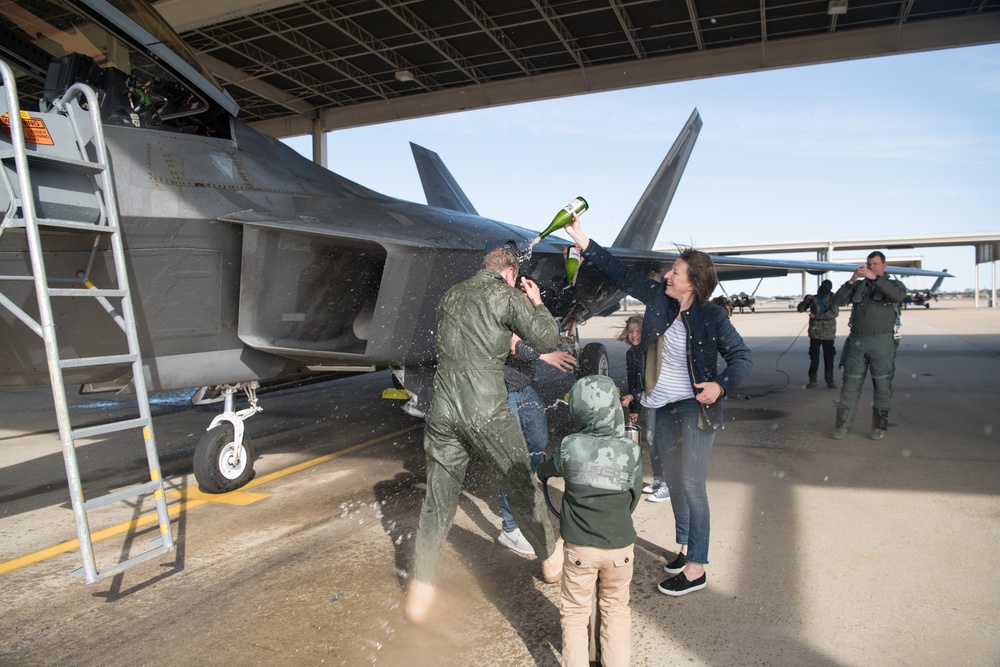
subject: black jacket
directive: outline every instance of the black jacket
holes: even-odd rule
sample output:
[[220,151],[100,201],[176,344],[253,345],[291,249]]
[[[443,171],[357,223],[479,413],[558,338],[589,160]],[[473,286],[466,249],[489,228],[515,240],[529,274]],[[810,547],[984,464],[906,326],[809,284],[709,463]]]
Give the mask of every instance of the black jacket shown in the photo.
[[633,414],[639,413],[640,409],[640,404],[639,400],[643,390],[642,385],[642,367],[643,357],[638,346],[634,347],[630,346],[626,353],[626,365],[627,393],[631,395],[634,399],[628,404],[629,412]]
[[[689,309],[681,313],[679,301],[666,295],[664,282],[651,279],[625,265],[592,239],[583,255],[596,268],[620,289],[646,305],[641,339],[639,347],[645,354],[644,390],[649,393],[656,384],[660,367],[658,363],[651,363],[650,352],[657,348],[656,342],[680,314],[687,329],[688,338],[687,345],[689,366],[693,392],[698,393],[693,384],[714,381],[721,385],[726,396],[748,377],[752,369],[751,352],[730,322],[724,308],[712,303],[695,300]],[[710,406],[702,406],[703,426],[717,429],[723,426],[723,400],[718,400]],[[726,361],[726,368],[720,373],[717,368],[720,353]]]

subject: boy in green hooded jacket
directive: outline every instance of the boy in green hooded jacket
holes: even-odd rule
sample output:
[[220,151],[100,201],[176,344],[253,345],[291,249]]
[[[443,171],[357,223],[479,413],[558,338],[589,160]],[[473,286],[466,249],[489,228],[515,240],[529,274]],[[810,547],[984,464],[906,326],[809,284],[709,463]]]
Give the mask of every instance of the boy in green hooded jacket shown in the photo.
[[553,453],[553,458],[541,464],[535,473],[543,483],[551,476],[565,477],[565,490],[562,501],[560,532],[565,542],[561,595],[562,655],[564,667],[588,667],[588,623],[595,589],[600,582],[598,598],[601,614],[600,635],[603,667],[627,667],[630,659],[630,587],[633,571],[635,532],[631,515],[641,497],[643,479],[639,445],[625,436],[625,423],[617,387],[611,377],[594,375],[582,378],[571,389],[569,403],[570,412],[580,431],[566,437]]

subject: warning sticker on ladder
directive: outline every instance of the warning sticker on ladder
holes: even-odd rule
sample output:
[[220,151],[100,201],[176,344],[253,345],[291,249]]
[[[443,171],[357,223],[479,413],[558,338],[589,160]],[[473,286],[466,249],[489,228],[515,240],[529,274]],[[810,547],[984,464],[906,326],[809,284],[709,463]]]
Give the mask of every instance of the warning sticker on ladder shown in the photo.
[[[54,145],[52,138],[44,122],[41,118],[32,118],[26,111],[21,111],[20,114],[25,143],[29,143],[43,145]],[[4,113],[0,118],[0,126],[9,139],[11,137],[10,122],[8,113]]]

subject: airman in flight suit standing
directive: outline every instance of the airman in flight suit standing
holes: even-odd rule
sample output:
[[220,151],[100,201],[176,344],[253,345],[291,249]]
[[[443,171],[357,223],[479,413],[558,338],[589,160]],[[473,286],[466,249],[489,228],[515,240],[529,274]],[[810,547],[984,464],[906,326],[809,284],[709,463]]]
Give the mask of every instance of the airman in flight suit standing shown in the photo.
[[894,334],[899,305],[905,299],[906,287],[902,282],[885,275],[885,255],[878,250],[868,255],[866,264],[858,267],[852,277],[839,288],[834,296],[834,303],[841,307],[851,305],[850,334],[845,344],[842,362],[844,372],[840,399],[836,406],[835,428],[831,437],[839,440],[847,436],[853,423],[865,376],[870,368],[874,388],[871,439],[882,440],[887,432],[896,349]]

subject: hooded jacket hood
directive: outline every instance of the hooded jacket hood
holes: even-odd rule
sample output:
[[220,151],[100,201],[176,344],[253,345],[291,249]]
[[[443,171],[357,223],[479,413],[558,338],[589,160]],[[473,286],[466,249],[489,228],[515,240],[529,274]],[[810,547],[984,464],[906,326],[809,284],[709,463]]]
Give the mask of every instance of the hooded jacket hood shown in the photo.
[[625,433],[625,424],[618,389],[613,380],[608,376],[592,375],[583,378],[576,382],[570,392],[569,409],[580,434],[596,437],[623,437]]
[[581,430],[565,437],[553,453],[553,458],[540,464],[537,470],[538,476],[543,482],[552,476],[562,476],[565,480],[560,527],[561,536],[570,544],[608,549],[619,549],[635,543],[636,536],[631,514],[640,499],[643,482],[641,452],[638,443],[624,436],[624,419],[616,385],[607,376],[588,376],[577,381],[570,393],[570,412]]

